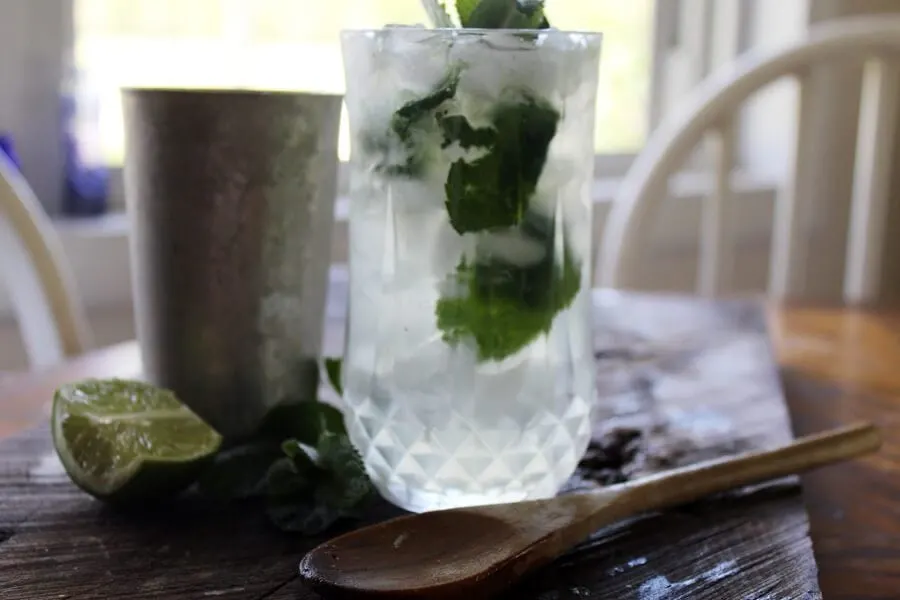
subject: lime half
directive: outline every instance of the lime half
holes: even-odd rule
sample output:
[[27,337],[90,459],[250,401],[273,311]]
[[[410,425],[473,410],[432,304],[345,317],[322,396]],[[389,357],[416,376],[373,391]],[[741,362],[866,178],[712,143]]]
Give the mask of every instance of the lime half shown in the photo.
[[72,481],[89,494],[108,501],[147,501],[173,495],[190,485],[221,445],[221,436],[179,401],[172,392],[142,382],[115,380],[88,380],[61,386],[54,395],[51,423],[53,441],[60,460]]

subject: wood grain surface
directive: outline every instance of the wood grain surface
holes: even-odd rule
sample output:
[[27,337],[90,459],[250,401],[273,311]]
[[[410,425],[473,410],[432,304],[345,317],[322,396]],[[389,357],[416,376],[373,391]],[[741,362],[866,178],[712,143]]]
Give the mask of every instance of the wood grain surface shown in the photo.
[[[0,441],[0,596],[5,600],[120,598],[313,599],[296,578],[297,564],[304,551],[323,540],[295,538],[272,530],[259,512],[247,506],[213,506],[189,495],[170,505],[138,514],[115,513],[76,490],[59,471],[45,428],[40,427]],[[792,438],[791,428],[760,304],[748,301],[714,302],[597,292],[595,321],[599,397],[594,442],[567,491],[593,488],[612,477],[631,478],[709,457],[780,444]],[[799,481],[790,477],[775,484],[637,520],[598,532],[588,541],[513,591],[509,598],[553,600],[572,598],[659,600],[672,598],[774,600],[821,598]],[[89,376],[134,375],[141,365],[133,346],[124,346],[21,384],[6,397],[20,412],[45,402],[58,382]],[[341,347],[340,292],[332,303],[325,344],[332,352]],[[876,479],[853,475],[856,465],[824,470],[812,485],[844,485],[830,478],[841,468],[851,482],[879,485]],[[803,419],[806,429],[868,414],[831,414],[818,420]],[[836,526],[824,530],[824,544],[841,543]],[[624,435],[634,438],[627,453],[609,439]],[[823,500],[813,506],[818,513],[838,510]],[[886,547],[890,537],[880,541],[887,560],[899,551]],[[372,519],[396,513],[385,505]],[[851,598],[887,598],[896,596],[836,596]],[[861,504],[857,518],[862,520],[866,509]]]
[[900,437],[897,433],[900,422],[900,313],[792,307],[769,311],[773,339],[779,350],[783,387],[789,400],[797,435],[860,419],[869,420],[880,426],[885,441],[882,450],[877,454],[804,477],[804,495],[812,525],[812,536],[820,571],[820,583],[826,600],[895,600],[900,598]]

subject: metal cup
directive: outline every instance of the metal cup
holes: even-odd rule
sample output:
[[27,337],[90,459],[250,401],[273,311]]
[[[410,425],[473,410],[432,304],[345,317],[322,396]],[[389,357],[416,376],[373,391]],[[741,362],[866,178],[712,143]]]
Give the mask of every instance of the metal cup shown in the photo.
[[315,395],[327,291],[337,174],[337,143],[342,97],[333,95],[239,91],[132,89],[122,91],[126,138],[125,193],[131,224],[131,256],[136,325],[147,381],[173,390],[181,400],[227,438],[251,434],[273,404],[309,399]]

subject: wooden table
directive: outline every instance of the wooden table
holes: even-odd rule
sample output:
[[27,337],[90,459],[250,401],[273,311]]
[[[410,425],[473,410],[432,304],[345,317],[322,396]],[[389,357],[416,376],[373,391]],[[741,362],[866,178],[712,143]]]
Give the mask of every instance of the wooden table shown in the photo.
[[[861,419],[874,421],[884,429],[885,445],[878,455],[804,476],[804,492],[810,515],[813,542],[820,571],[819,579],[825,600],[900,599],[900,436],[893,433],[893,425],[900,417],[900,314],[881,314],[847,310],[786,307],[769,310],[770,329],[782,369],[782,377],[797,435]],[[90,354],[63,367],[29,377],[0,392],[0,435],[8,435],[41,419],[42,412],[55,387],[65,381],[89,377],[130,376],[140,373],[140,358],[135,343],[127,343]]]
[[900,436],[894,428],[900,419],[900,314],[833,309],[782,308],[770,310],[770,321],[782,371],[782,377],[796,431],[800,434],[860,419],[870,420],[882,428],[885,445],[879,454],[804,477],[804,493],[810,515],[813,542],[820,570],[820,583],[825,599],[900,599]]

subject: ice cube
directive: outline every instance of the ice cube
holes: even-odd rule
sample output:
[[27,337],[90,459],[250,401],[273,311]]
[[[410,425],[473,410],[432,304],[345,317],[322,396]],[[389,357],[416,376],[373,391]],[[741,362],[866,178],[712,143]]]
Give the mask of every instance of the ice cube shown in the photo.
[[552,405],[555,376],[546,336],[542,336],[523,350],[501,361],[492,361],[478,364],[475,377],[475,387],[472,403],[472,414],[480,423],[495,423],[504,418],[510,418],[521,426],[525,425],[534,413],[544,410]]
[[476,252],[478,257],[484,259],[498,258],[502,261],[518,266],[524,267],[536,264],[545,258],[547,252],[546,245],[539,240],[528,236],[518,229],[507,229],[509,230],[494,231],[480,236],[477,242],[477,248]]
[[465,39],[454,45],[451,52],[453,59],[464,64],[460,85],[460,92],[470,98],[467,110],[473,111],[473,118],[477,118],[479,100],[489,105],[497,102],[510,90],[529,90],[555,104],[560,95],[568,91],[560,85],[560,76],[567,71],[566,57],[563,53],[536,49],[532,43],[507,33],[498,32],[489,34],[480,39],[473,38]]
[[396,401],[413,403],[415,411],[430,425],[439,425],[447,420],[453,407],[452,397],[463,393],[470,398],[472,394],[472,380],[475,367],[475,354],[464,348],[454,348],[446,343],[437,327],[434,310],[438,297],[434,285],[419,285],[402,290],[393,290],[387,295],[380,316],[373,370],[375,379]]

